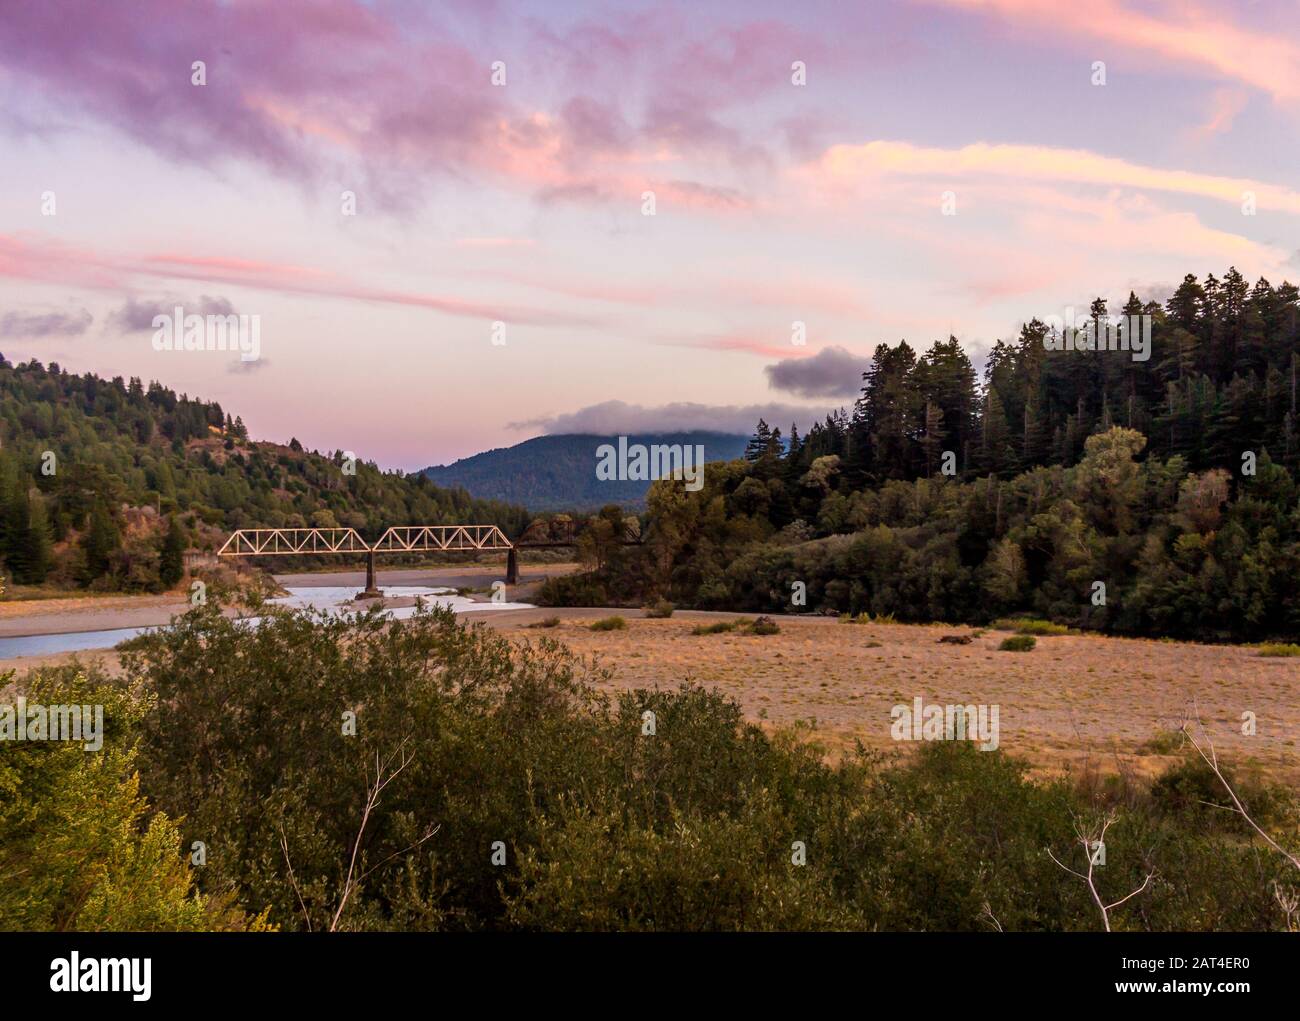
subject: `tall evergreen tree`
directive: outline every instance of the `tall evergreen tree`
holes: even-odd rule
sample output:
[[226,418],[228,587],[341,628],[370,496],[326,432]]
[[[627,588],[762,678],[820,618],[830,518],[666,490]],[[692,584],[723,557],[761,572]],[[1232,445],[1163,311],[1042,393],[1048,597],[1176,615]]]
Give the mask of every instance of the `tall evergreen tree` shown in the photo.
[[184,574],[183,555],[185,544],[185,535],[175,515],[170,518],[167,531],[164,537],[160,551],[159,578],[164,587],[171,588],[181,580]]
[[82,541],[82,548],[85,564],[85,580],[92,581],[106,575],[111,568],[111,559],[119,544],[119,534],[110,514],[102,502],[97,502],[90,512],[87,530]]

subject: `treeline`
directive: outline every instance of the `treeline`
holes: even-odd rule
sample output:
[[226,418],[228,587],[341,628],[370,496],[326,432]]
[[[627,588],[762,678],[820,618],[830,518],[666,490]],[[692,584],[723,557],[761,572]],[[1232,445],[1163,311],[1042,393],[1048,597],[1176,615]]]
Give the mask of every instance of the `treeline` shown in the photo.
[[[555,604],[637,604],[659,598],[702,608],[890,614],[901,620],[987,621],[1017,611],[1104,631],[1220,640],[1294,636],[1300,628],[1294,580],[1300,570],[1300,506],[1297,502],[1296,375],[1299,352],[1296,288],[1259,283],[1252,289],[1232,270],[1221,281],[1187,278],[1164,309],[1130,299],[1124,313],[1153,316],[1151,358],[1136,362],[1124,351],[1055,350],[1039,321],[1028,323],[1016,345],[996,344],[979,390],[971,363],[955,340],[937,343],[919,359],[906,344],[878,347],[855,408],[786,438],[761,421],[742,461],[709,466],[699,493],[662,481],[651,489],[645,548],[604,550],[589,573],[550,581],[539,598]],[[1091,313],[1107,314],[1099,299]]]
[[[1113,816],[1097,887],[1118,930],[1285,930],[1300,886],[1296,869],[1238,815],[1223,785],[1199,760],[1175,758],[1155,782],[1083,774],[1051,782],[1033,782],[1016,760],[957,741],[928,744],[896,765],[859,753],[830,766],[807,730],[772,734],[744,720],[735,701],[698,687],[600,694],[607,678],[550,640],[519,647],[483,626],[466,627],[445,610],[391,623],[274,612],[255,629],[230,621],[210,605],[130,644],[122,684],[61,667],[32,673],[25,688],[29,702],[106,705],[108,737],[99,755],[63,741],[8,742],[0,758],[0,849],[0,930],[279,928],[283,930],[1101,930],[1104,921],[1085,883],[1052,860],[1083,869],[1079,836]],[[1289,850],[1298,820],[1294,792],[1255,784],[1229,771],[1229,780],[1256,823]]]
[[305,451],[295,438],[287,446],[250,441],[244,423],[217,404],[179,396],[157,383],[70,374],[55,363],[47,368],[35,361],[12,366],[0,357],[0,556],[11,581],[21,584],[93,585],[107,588],[146,589],[169,585],[180,556],[172,547],[209,547],[220,534],[244,527],[352,526],[370,539],[392,524],[460,522],[498,524],[515,536],[529,521],[523,508],[471,498],[463,489],[441,489],[419,475],[383,471],[373,463],[346,461],[341,450],[328,455]]
[[1050,327],[1037,318],[1025,324],[1015,342],[998,341],[991,351],[980,387],[973,365],[955,338],[935,343],[922,355],[905,342],[877,347],[855,407],[814,425],[802,439],[793,428],[786,440],[805,470],[820,456],[836,455],[847,483],[854,486],[930,476],[941,471],[944,451],[953,452],[957,476],[969,478],[990,473],[1005,477],[1045,464],[1071,465],[1080,459],[1086,437],[1117,424],[1148,436],[1150,455],[1163,459],[1181,455],[1190,470],[1239,467],[1243,452],[1268,450],[1274,461],[1295,472],[1300,465],[1300,419],[1296,416],[1300,370],[1300,293],[1290,282],[1274,287],[1262,278],[1252,288],[1234,267],[1221,278],[1187,276],[1166,305],[1142,301],[1133,293],[1119,310],[1098,297],[1084,317],[1103,336],[1107,315],[1150,316],[1151,346],[1144,361],[1125,350],[1057,350]]
[[549,580],[537,598],[555,605],[640,605],[664,596],[678,605],[735,610],[887,614],[904,621],[988,622],[998,616],[1026,613],[1071,625],[1112,632],[1217,640],[1292,639],[1300,630],[1295,578],[1300,575],[1300,514],[1295,480],[1263,454],[1253,476],[1233,476],[1221,468],[1192,473],[1182,458],[1138,460],[1146,439],[1138,432],[1116,427],[1087,438],[1083,460],[1071,467],[1041,467],[1006,480],[991,476],[964,482],[939,476],[857,489],[845,486],[835,455],[823,456],[804,473],[796,460],[773,451],[755,460],[708,466],[702,490],[686,493],[680,483],[658,482],[651,488],[645,546],[607,548],[588,558],[593,571]]

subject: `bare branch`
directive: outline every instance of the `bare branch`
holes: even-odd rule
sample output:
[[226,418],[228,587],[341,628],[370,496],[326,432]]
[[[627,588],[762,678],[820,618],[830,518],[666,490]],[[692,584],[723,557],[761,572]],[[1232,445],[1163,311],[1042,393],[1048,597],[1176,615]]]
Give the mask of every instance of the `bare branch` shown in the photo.
[[[368,795],[352,850],[342,895],[328,931],[336,931],[348,900],[365,876],[354,879],[359,851],[370,816],[380,803],[380,794],[410,763],[414,757],[405,750],[410,738],[406,736],[395,750],[381,761],[379,751],[375,750],[375,779],[368,789]],[[433,835],[431,830],[411,847],[416,846]],[[394,761],[400,759],[394,767]]]
[[1004,931],[1003,927],[992,911],[990,903],[986,900],[982,906],[982,915],[989,919],[996,930],[1000,933]]
[[[1191,716],[1184,719],[1180,732],[1185,736],[1222,785],[1232,801],[1236,811],[1260,836],[1268,845],[1288,859],[1293,866],[1300,870],[1300,858],[1285,849],[1256,823],[1246,810],[1232,786],[1224,775],[1219,765],[1216,749],[1203,724],[1194,703]],[[1200,730],[1208,752],[1197,739],[1190,724],[1193,719]]]
[[1287,931],[1292,932],[1297,931],[1297,919],[1300,914],[1300,893],[1292,891],[1284,891],[1275,879],[1273,886],[1275,899],[1285,914]]
[[433,825],[423,835],[406,847],[389,855],[361,875],[358,879],[358,883],[362,882],[372,873],[390,861],[415,849],[434,836],[440,829],[440,825]]
[[1074,816],[1074,831],[1082,849],[1087,869],[1086,875],[1063,864],[1048,847],[1047,853],[1060,868],[1085,882],[1092,898],[1099,909],[1105,931],[1112,932],[1109,912],[1145,890],[1154,878],[1155,871],[1149,872],[1140,886],[1118,900],[1108,905],[1103,900],[1095,884],[1093,849],[1094,844],[1104,845],[1106,833],[1117,818],[1115,811],[1110,811],[1102,819],[1099,826],[1086,831],[1079,816]]
[[311,918],[298,886],[290,858],[287,841],[282,822],[279,824],[280,840],[283,854],[288,868],[290,880],[303,912],[309,933],[313,929]]
[[1108,911],[1122,904],[1128,900],[1144,891],[1153,879],[1155,874],[1154,872],[1150,872],[1145,878],[1141,886],[1119,900],[1107,905],[1106,910]]

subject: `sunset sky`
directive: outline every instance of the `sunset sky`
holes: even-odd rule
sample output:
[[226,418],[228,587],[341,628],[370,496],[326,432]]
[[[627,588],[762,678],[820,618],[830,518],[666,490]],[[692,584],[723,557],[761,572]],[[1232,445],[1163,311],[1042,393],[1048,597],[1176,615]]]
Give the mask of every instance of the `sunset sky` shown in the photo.
[[[1164,299],[1186,272],[1219,274],[1234,263],[1248,279],[1300,279],[1300,4],[1014,0],[933,0],[916,3],[363,3],[352,0],[82,0],[0,0],[0,350],[8,360],[56,361],[71,371],[152,378],[240,413],[255,437],[351,450],[386,467],[416,469],[549,432],[711,427],[748,431],[759,413],[785,427],[851,401],[855,375],[877,343],[905,339],[920,348],[954,333],[975,360],[1030,316],[1059,315],[1098,296]],[[262,360],[247,365],[221,352],[155,352],[151,315],[176,306],[260,315]],[[792,345],[792,322],[806,322],[807,346]],[[193,62],[205,62],[206,85],[191,84]],[[342,192],[356,194],[356,215],[344,215]],[[793,62],[806,65],[806,85],[792,83]],[[943,193],[955,193],[956,215],[943,215]],[[505,344],[493,344],[493,322],[506,323]],[[645,191],[654,192],[655,216],[642,214]]]

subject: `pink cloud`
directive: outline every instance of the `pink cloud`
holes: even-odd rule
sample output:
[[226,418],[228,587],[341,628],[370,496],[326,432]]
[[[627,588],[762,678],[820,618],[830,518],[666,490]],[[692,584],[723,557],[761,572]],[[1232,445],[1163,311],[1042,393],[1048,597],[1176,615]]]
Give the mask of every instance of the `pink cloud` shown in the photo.
[[878,140],[859,145],[836,145],[829,148],[809,171],[802,174],[814,188],[860,190],[868,179],[899,177],[924,177],[953,186],[999,179],[1121,187],[1194,196],[1239,205],[1248,190],[1256,196],[1257,207],[1300,215],[1300,191],[1267,182],[1150,166],[1082,150],[1033,145],[975,143],[957,148],[925,147],[906,142]]
[[220,256],[195,256],[173,253],[160,253],[136,258],[108,256],[55,243],[29,241],[0,234],[0,277],[104,290],[139,289],[147,279],[190,280],[203,283],[231,285],[286,294],[298,294],[421,308],[453,316],[536,326],[591,327],[601,324],[594,318],[532,306],[473,302],[444,296],[369,286],[331,272],[295,265]]
[[1207,119],[1190,132],[1192,139],[1203,140],[1229,131],[1237,115],[1244,109],[1248,97],[1244,90],[1233,88],[1221,88],[1214,91]]
[[668,346],[750,354],[768,358],[795,359],[813,356],[817,351],[804,346],[774,344],[755,339],[751,334],[730,334],[726,335],[668,338],[661,338],[658,343]]
[[[550,88],[497,88],[490,83],[492,54],[461,42],[430,11],[347,0],[136,1],[130,5],[43,0],[14,0],[0,20],[0,60],[15,85],[30,87],[46,107],[110,126],[170,159],[215,168],[227,160],[248,163],[312,187],[340,179],[366,187],[376,205],[399,209],[417,200],[433,174],[503,185],[553,200],[616,201],[655,185],[691,209],[729,211],[748,203],[730,181],[701,181],[688,161],[718,157],[735,166],[769,163],[766,148],[723,120],[723,111],[787,84],[791,51],[806,57],[822,51],[816,42],[770,21],[682,34],[679,14],[658,12],[636,17],[607,16],[615,25],[582,24],[561,37],[533,25],[529,40],[577,61],[576,49],[590,44],[605,76],[619,76],[620,91],[601,91],[591,76],[573,81],[568,95]],[[190,64],[205,61],[207,85],[190,84]],[[628,111],[608,101],[607,95],[640,96]],[[640,77],[627,88],[630,68]]]
[[[1057,38],[1084,38],[1150,54],[1175,64],[1202,69],[1263,91],[1280,101],[1293,102],[1300,99],[1300,44],[1281,35],[1238,23],[1248,12],[1221,4],[1209,7],[1186,0],[1158,3],[1152,12],[1118,0],[1063,3],[1058,0],[928,0],[932,3],[993,15],[1021,27],[1028,25],[1051,30]],[[1294,20],[1294,9],[1283,13],[1284,19]]]
[[95,289],[112,289],[124,286],[126,277],[120,268],[90,251],[56,242],[35,242],[25,237],[0,234],[0,277],[39,283],[63,283],[75,287]]

